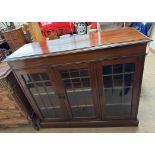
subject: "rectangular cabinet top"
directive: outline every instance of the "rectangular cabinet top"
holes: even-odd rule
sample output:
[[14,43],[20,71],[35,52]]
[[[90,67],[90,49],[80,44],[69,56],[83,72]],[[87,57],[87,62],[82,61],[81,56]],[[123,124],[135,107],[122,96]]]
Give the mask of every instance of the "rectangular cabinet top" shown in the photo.
[[150,39],[133,28],[123,28],[123,29],[101,32],[90,32],[89,34],[81,35],[73,35],[69,37],[65,38],[63,38],[41,42],[36,42],[27,44],[20,48],[12,54],[5,59],[5,61],[11,61],[29,59],[40,57],[42,57],[66,54],[80,52],[96,50],[121,46],[136,44],[141,43],[149,42],[151,40]]

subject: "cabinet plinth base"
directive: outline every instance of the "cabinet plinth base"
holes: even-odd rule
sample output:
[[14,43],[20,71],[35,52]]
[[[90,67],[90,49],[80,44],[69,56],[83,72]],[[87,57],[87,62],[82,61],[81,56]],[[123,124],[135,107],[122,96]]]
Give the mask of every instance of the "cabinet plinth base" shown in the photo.
[[139,122],[138,120],[110,120],[108,121],[82,121],[76,122],[78,121],[74,122],[76,121],[72,122],[74,121],[70,122],[41,122],[40,126],[43,128],[52,127],[58,128],[60,127],[64,127],[68,128],[73,127],[113,127],[128,126],[138,126]]

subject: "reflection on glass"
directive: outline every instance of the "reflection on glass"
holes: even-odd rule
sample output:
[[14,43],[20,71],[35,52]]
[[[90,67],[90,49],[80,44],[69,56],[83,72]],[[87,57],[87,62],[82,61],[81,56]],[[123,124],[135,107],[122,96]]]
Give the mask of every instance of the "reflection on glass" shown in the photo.
[[72,69],[70,70],[66,70],[60,71],[62,79],[64,83],[64,86],[66,90],[67,95],[71,108],[73,117],[94,117],[95,115],[93,104],[90,84],[90,80],[89,76],[88,69]]
[[74,117],[90,117],[95,115],[94,112],[92,100],[91,94],[91,90],[86,90],[88,91],[67,91],[68,98],[70,103],[72,107],[73,118]]
[[133,74],[126,74],[124,78],[125,78],[125,86],[132,86],[133,84]]
[[[129,117],[131,110],[132,94],[134,75],[135,67],[133,63],[129,63],[125,64],[119,64],[113,65],[103,66],[103,74],[104,88],[104,92],[106,100],[106,115],[109,116],[121,116],[128,115]],[[110,73],[110,75],[106,74],[109,73]]]
[[123,65],[121,64],[115,64],[117,65],[113,65],[113,74],[118,74],[123,72]]
[[82,69],[84,70],[80,70],[80,76],[85,77],[83,76],[88,76],[88,70],[84,69],[86,70]]
[[123,81],[123,75],[122,74],[120,75],[113,75],[113,83],[114,87],[118,87],[116,86],[121,87],[122,87]]
[[130,100],[131,102],[132,96],[132,87],[125,87],[124,90],[124,99],[123,97],[124,101],[125,104],[129,104]]
[[104,87],[107,88],[111,88],[112,86],[112,76],[104,76],[104,81],[103,79],[104,83]]
[[62,118],[63,116],[63,111],[62,113],[61,108],[58,103],[57,97],[54,91],[53,92],[53,87],[50,80],[49,79],[47,74],[45,73],[35,73],[37,74],[32,74],[22,75],[22,77],[24,80],[33,97],[41,112],[45,118]]
[[103,67],[103,71],[104,75],[112,74],[112,66],[110,65],[106,65],[108,66]]
[[69,73],[67,72],[62,72],[61,74],[63,78],[69,78]]
[[116,106],[106,106],[106,115],[109,116],[123,116],[130,115],[131,110],[131,106],[129,105],[118,105]]
[[78,71],[76,70],[72,70],[71,72],[70,70],[70,75],[72,78],[75,77],[79,77],[80,76]]
[[126,64],[125,65],[125,72],[134,72],[135,71],[135,67],[133,63],[128,63]]

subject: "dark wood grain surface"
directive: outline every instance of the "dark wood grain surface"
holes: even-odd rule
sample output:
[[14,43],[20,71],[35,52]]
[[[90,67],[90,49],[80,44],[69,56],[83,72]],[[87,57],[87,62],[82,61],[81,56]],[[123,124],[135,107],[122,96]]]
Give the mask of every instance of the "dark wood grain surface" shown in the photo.
[[[25,45],[10,56],[6,60],[10,66],[22,90],[28,101],[25,105],[30,105],[28,109],[32,109],[35,115],[32,120],[39,127],[74,127],[103,126],[138,125],[137,115],[142,77],[146,47],[147,43],[151,40],[133,28],[122,29],[98,33],[91,33],[88,35],[74,36],[67,38],[39,43],[34,43]],[[108,65],[112,66],[117,65],[125,66],[130,63],[135,66],[134,75],[134,79],[132,91],[132,96],[128,101],[130,104],[129,112],[120,114],[116,113],[108,115],[107,100],[105,96],[105,88],[103,68]],[[59,101],[57,102],[60,106],[64,114],[64,117],[54,117],[54,118],[44,115],[39,106],[38,101],[34,99],[30,89],[32,85],[27,84],[25,76],[39,76],[42,72],[49,76],[49,81]],[[88,88],[84,90],[91,89],[91,96],[88,95],[89,101],[94,109],[95,113],[87,116],[79,115],[75,116],[73,110],[73,106],[78,105],[86,106],[82,103],[86,97],[84,92],[84,97],[78,97],[76,100],[81,104],[76,104],[69,99],[69,94],[67,93],[73,91],[67,88],[64,82],[66,79],[60,74],[64,71],[71,76],[71,72],[84,69],[89,71],[88,82],[90,79],[90,84]],[[73,87],[73,82],[78,81],[77,75],[73,78],[69,77],[67,80],[71,81]],[[39,81],[35,78],[31,81],[35,86],[37,82],[43,83],[43,81]],[[122,110],[117,108],[115,110],[111,110],[111,112],[118,112]],[[121,89],[125,88],[123,80],[122,82]],[[121,73],[121,77],[125,75],[125,71]],[[50,91],[46,93],[42,93],[42,95],[49,94]],[[76,92],[80,89],[75,87]],[[84,77],[80,76],[80,81]],[[126,103],[121,100],[120,103]],[[50,109],[48,107],[44,106],[46,109]],[[121,94],[117,94],[118,98],[120,95]],[[115,77],[113,73],[112,77]],[[112,82],[115,87],[115,83]],[[80,87],[81,90],[84,87]],[[40,100],[42,104],[44,102]],[[37,90],[40,95],[41,93]]]
[[20,48],[21,47],[25,44],[26,44],[26,40],[24,34],[22,30],[22,28],[17,28],[19,29],[15,29],[3,32],[3,35],[5,39],[9,45],[9,46],[12,50],[13,52]]
[[15,52],[6,59],[6,61],[10,61],[24,59],[29,59],[37,57],[43,57],[49,55],[53,55],[71,53],[87,51],[101,49],[113,47],[128,45],[133,44],[142,43],[150,41],[150,39],[142,34],[136,30],[132,28],[124,28],[126,29],[115,30],[104,32],[94,32],[89,34],[83,35],[74,35],[68,38],[64,38],[36,43],[38,42],[34,43],[27,44],[22,47]]

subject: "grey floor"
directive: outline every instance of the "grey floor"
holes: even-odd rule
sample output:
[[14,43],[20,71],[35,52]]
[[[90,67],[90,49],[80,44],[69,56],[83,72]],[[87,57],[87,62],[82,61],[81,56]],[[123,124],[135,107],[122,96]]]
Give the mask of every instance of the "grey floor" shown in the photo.
[[139,110],[138,117],[140,122],[138,127],[110,127],[102,128],[104,127],[98,128],[53,128],[41,129],[40,131],[36,131],[31,127],[16,128],[12,128],[0,129],[0,132],[9,132],[13,133],[14,132],[19,132],[21,133],[26,132],[31,132],[29,133],[36,132],[47,132],[58,133],[62,132],[69,133],[74,133],[79,132],[77,133],[83,132],[81,133],[92,132],[97,133],[111,132],[115,132],[119,133],[123,132],[128,133],[128,132],[132,133],[139,132],[155,132],[155,54],[149,52],[146,57],[143,80],[141,93]]

